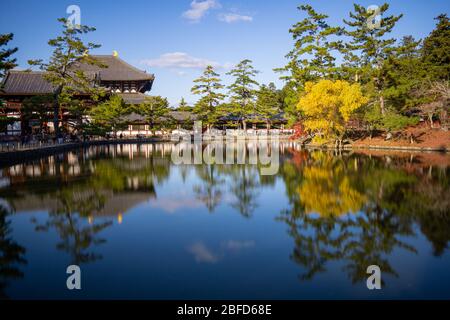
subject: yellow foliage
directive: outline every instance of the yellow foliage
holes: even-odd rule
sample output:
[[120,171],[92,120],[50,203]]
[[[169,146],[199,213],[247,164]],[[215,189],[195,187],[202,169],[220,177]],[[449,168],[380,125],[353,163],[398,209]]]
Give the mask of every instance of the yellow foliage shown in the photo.
[[336,80],[338,81],[325,80],[321,80],[316,83],[307,82],[305,85],[305,95],[300,99],[297,108],[304,113],[305,119],[304,124],[305,128],[317,134],[323,139],[342,137],[345,132],[346,124],[349,120],[352,114],[359,108],[367,103],[368,99],[363,96],[359,83],[351,84],[346,81]]

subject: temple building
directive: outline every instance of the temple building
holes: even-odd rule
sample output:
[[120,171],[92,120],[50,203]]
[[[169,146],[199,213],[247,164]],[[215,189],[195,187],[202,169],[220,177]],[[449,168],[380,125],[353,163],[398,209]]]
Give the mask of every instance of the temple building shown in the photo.
[[[153,74],[150,74],[131,65],[118,57],[117,52],[112,55],[95,55],[91,56],[99,61],[102,66],[83,64],[76,65],[76,70],[81,70],[93,81],[93,85],[96,85],[105,88],[108,92],[120,95],[127,104],[138,104],[144,101],[146,96],[145,93],[151,90],[155,78]],[[25,71],[11,70],[5,76],[0,87],[0,99],[4,101],[4,105],[0,109],[0,114],[19,119],[7,127],[7,134],[17,135],[22,133],[25,129],[21,111],[22,105],[24,100],[32,96],[43,95],[51,95],[53,92],[53,86],[43,78],[44,72],[38,71]],[[60,119],[64,122],[66,113],[61,109]],[[49,119],[48,126],[52,127],[51,119]]]

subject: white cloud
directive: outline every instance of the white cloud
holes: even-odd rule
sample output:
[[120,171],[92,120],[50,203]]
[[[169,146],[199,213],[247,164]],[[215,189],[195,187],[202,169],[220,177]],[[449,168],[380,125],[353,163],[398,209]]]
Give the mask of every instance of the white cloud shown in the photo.
[[220,7],[220,3],[216,0],[209,0],[201,1],[193,0],[190,5],[190,9],[186,11],[182,14],[182,16],[192,22],[199,22],[203,16],[207,13],[208,10],[218,8]]
[[228,23],[233,23],[242,21],[245,22],[252,22],[254,17],[246,15],[242,15],[235,13],[225,13],[227,14],[223,14],[219,15],[219,20]]
[[210,60],[202,58],[198,58],[191,56],[186,53],[182,52],[175,52],[169,53],[162,54],[159,58],[142,60],[141,63],[142,64],[152,67],[166,68],[199,69],[203,69],[210,65],[216,68],[221,68],[222,66],[217,62]]

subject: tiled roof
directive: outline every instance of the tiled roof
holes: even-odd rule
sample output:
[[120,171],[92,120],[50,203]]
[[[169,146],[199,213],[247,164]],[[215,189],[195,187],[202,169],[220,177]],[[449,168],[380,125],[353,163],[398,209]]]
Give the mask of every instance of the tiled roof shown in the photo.
[[170,114],[175,120],[180,121],[193,121],[197,119],[197,116],[191,112],[185,111],[171,111]]
[[[101,66],[85,64],[74,65],[73,69],[83,70],[86,76],[91,79],[96,79],[102,81],[149,81],[150,86],[146,86],[144,90],[150,90],[154,78],[154,74],[149,74],[132,66],[121,59],[111,55],[95,55],[91,56],[107,67],[103,68]],[[53,86],[43,78],[44,72],[32,71],[26,71],[10,70],[7,74],[3,82],[3,88],[1,88],[0,93],[9,94],[44,94],[53,93]]]
[[118,93],[118,95],[122,97],[126,104],[139,104],[145,101],[147,95],[146,95],[142,93]]
[[9,94],[47,94],[52,92],[53,88],[51,84],[45,80],[43,76],[43,72],[31,71],[20,71],[10,70],[4,80],[4,85],[1,90]]
[[99,61],[99,62],[104,65],[108,67],[104,68],[100,66],[87,64],[80,64],[75,68],[88,72],[94,72],[98,73],[98,78],[103,81],[126,81],[133,80],[137,81],[142,80],[154,80],[154,74],[149,74],[144,71],[137,68],[129,64],[123,60],[117,57],[110,55],[92,55],[92,57]]
[[[170,111],[169,114],[175,121],[182,122],[192,121],[196,120],[196,115],[192,114],[191,112],[179,111]],[[146,123],[145,116],[143,116],[134,112],[126,116],[127,121],[137,123]],[[164,119],[159,119],[162,120]]]

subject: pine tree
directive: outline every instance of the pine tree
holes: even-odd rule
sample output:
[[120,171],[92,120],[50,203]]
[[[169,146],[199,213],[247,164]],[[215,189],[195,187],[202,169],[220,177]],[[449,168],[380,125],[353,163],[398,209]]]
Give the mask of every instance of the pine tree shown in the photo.
[[299,91],[296,84],[292,81],[286,83],[283,87],[280,92],[280,96],[282,103],[282,111],[284,112],[284,116],[287,120],[289,126],[294,125],[299,119],[301,115],[299,110],[297,109],[297,105],[300,95]]
[[103,129],[103,131],[108,132],[113,132],[115,136],[118,131],[123,130],[127,128],[127,121],[126,116],[130,114],[132,110],[124,101],[119,95],[112,95],[108,100],[96,106],[90,110],[90,115],[93,121],[93,124],[98,127]]
[[281,112],[282,100],[279,92],[276,88],[275,84],[271,82],[269,85],[262,85],[257,93],[257,97],[256,108],[258,116],[262,121],[266,122],[267,128],[270,131],[270,126],[273,118]]
[[16,67],[17,66],[16,62],[16,58],[11,58],[12,55],[18,51],[17,47],[13,48],[9,48],[7,49],[2,47],[7,45],[9,41],[13,40],[14,35],[11,33],[7,34],[0,34],[0,80],[4,77],[7,71]]
[[230,98],[232,106],[232,114],[238,117],[242,123],[244,131],[246,129],[246,123],[249,117],[255,115],[255,100],[257,91],[255,87],[259,86],[258,82],[253,78],[259,73],[252,65],[252,60],[246,59],[240,62],[231,70],[226,74],[234,77],[234,81],[228,88],[230,92]]
[[283,68],[275,69],[275,71],[282,72],[288,72],[288,75],[280,77],[288,81],[293,81],[301,89],[307,81],[316,81],[321,78],[335,78],[338,70],[335,64],[335,58],[333,54],[341,49],[342,43],[337,39],[343,32],[342,28],[330,26],[325,20],[329,17],[324,14],[318,13],[309,5],[302,5],[297,8],[306,13],[307,17],[292,26],[293,27],[289,30],[295,42],[294,47],[286,56],[289,61],[287,65]]
[[421,61],[420,50],[420,41],[416,41],[412,36],[404,36],[399,46],[395,48],[395,54],[389,56],[383,65],[383,77],[385,80],[385,89],[383,95],[389,103],[393,111],[400,113],[408,112],[412,110],[423,101],[417,97],[416,92],[427,82],[428,72]]
[[22,108],[21,112],[23,121],[38,120],[40,128],[40,133],[43,134],[44,128],[44,123],[51,119],[51,114],[52,110],[51,108],[53,101],[53,97],[50,95],[39,95],[33,96],[28,98],[24,100],[22,104]]
[[348,27],[344,33],[351,38],[350,42],[346,43],[344,51],[344,57],[345,61],[344,66],[356,82],[367,84],[374,89],[374,95],[378,98],[380,109],[382,114],[386,113],[385,102],[383,91],[386,86],[383,74],[383,65],[386,60],[392,53],[396,39],[386,39],[386,35],[390,33],[399,19],[404,15],[396,15],[385,16],[386,11],[389,9],[389,4],[385,3],[379,9],[380,19],[377,26],[372,25],[374,12],[358,4],[354,4],[354,12],[350,12],[350,19],[343,21]]
[[185,97],[182,97],[177,108],[178,111],[192,111],[192,107],[188,105],[188,104],[184,98]]
[[92,80],[80,70],[75,67],[81,63],[104,66],[88,54],[90,50],[101,47],[100,45],[92,43],[84,43],[80,36],[95,31],[95,28],[82,25],[75,28],[68,24],[66,18],[61,18],[57,20],[62,24],[63,29],[62,34],[47,42],[53,49],[53,54],[47,63],[42,60],[30,60],[29,65],[36,66],[45,71],[44,78],[54,86],[53,124],[54,123],[55,134],[59,136],[59,115],[61,105],[68,104],[75,93],[82,91],[94,98],[102,94],[101,90],[92,85]]
[[[0,34],[0,83],[1,85],[1,81],[9,70],[17,66],[16,62],[16,58],[11,58],[12,55],[18,51],[18,47],[7,49],[1,47],[8,45],[6,44],[13,39],[13,33],[7,34]],[[0,132],[6,131],[8,125],[12,124],[17,119],[10,117],[8,117],[5,112],[6,104],[1,98],[0,101]],[[0,85],[0,91],[2,89]]]
[[438,22],[435,29],[430,34],[427,38],[424,39],[423,46],[423,61],[426,63],[427,67],[432,74],[435,80],[450,80],[450,22],[447,14],[442,14],[435,18]]
[[134,111],[139,114],[145,117],[146,122],[150,125],[150,130],[154,130],[159,129],[163,127],[167,128],[173,120],[170,115],[170,111],[169,104],[167,99],[160,96],[150,96],[145,98],[144,102],[138,105],[133,107]]
[[194,107],[193,112],[198,115],[200,120],[207,124],[208,128],[215,123],[220,114],[217,108],[221,101],[224,99],[225,95],[219,92],[217,92],[225,87],[219,82],[221,82],[219,74],[215,72],[213,67],[209,65],[204,71],[201,77],[194,80],[195,85],[192,87],[191,91],[193,94],[201,96],[199,100]]

